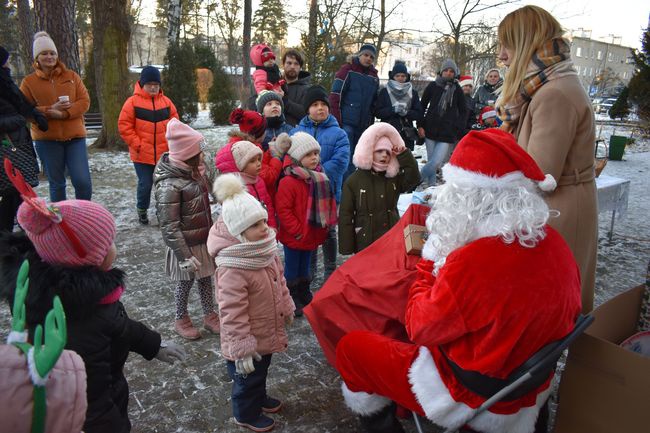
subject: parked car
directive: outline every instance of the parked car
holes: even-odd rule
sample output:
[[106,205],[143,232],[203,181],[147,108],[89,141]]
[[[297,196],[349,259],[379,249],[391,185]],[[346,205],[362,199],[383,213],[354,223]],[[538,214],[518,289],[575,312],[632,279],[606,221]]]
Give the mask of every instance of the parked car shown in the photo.
[[592,100],[592,104],[595,114],[607,113],[617,99],[617,97],[610,97],[608,98],[595,98]]

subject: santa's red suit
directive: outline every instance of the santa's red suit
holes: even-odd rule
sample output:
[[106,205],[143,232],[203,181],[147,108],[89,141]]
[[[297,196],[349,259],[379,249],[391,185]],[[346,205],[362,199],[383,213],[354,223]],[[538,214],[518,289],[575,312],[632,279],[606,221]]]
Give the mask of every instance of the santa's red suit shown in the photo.
[[[410,290],[406,313],[406,327],[411,344],[366,331],[353,331],[341,339],[336,350],[336,366],[344,381],[343,389],[346,402],[353,411],[361,415],[373,414],[393,401],[445,427],[453,427],[466,418],[486,400],[464,387],[455,376],[441,351],[461,369],[475,371],[491,377],[504,379],[544,345],[568,335],[580,311],[580,283],[578,267],[566,243],[554,229],[546,225],[547,236],[534,247],[524,247],[516,241],[508,244],[498,237],[486,237],[475,240],[451,252],[435,278],[432,272],[434,263],[423,258],[418,265],[418,278]],[[540,409],[550,393],[552,374],[541,387],[516,400],[499,402],[473,420],[469,426],[476,430],[487,433],[517,433],[532,432]]]

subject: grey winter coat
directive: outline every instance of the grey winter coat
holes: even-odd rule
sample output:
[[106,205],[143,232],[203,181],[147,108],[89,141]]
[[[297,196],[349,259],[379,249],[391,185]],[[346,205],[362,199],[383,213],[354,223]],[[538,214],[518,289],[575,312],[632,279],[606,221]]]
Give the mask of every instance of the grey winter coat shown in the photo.
[[191,171],[174,166],[170,163],[168,153],[164,153],[155,168],[154,177],[154,183],[157,214],[163,239],[166,244],[174,253],[179,262],[193,257],[189,247],[206,243],[212,223],[210,204],[209,198],[210,184],[208,179],[205,175],[198,181],[192,178]]

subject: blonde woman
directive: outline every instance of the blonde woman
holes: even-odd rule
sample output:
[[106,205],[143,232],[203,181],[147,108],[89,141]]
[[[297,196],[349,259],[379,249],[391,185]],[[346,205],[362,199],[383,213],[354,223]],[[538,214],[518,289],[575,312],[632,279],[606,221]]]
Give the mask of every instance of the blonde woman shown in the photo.
[[65,66],[59,59],[58,52],[54,42],[46,32],[39,32],[34,35],[33,49],[34,61],[34,72],[25,77],[20,87],[28,102],[35,106],[47,119],[49,126],[47,131],[40,131],[36,124],[32,124],[31,132],[38,155],[43,163],[48,180],[51,201],[56,202],[66,200],[66,171],[68,172],[75,190],[75,199],[91,200],[92,188],[86,145],[86,132],[83,115],[88,110],[90,102],[88,93],[79,75]]
[[545,197],[549,207],[560,211],[559,217],[549,219],[549,224],[559,231],[569,245],[579,265],[582,283],[582,308],[585,313],[593,308],[598,229],[597,220],[597,198],[594,168],[594,116],[588,97],[581,85],[570,57],[570,46],[558,21],[544,9],[536,6],[525,6],[507,15],[498,26],[500,49],[498,57],[508,67],[500,97],[497,102],[497,112],[503,122],[502,128],[514,134],[519,144],[532,156],[544,173],[551,173],[557,182],[557,189]]

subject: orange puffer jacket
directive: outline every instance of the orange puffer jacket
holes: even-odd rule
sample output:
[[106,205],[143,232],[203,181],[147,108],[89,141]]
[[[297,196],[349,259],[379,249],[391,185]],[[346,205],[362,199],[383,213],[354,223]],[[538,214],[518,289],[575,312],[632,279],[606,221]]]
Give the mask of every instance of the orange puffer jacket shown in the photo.
[[121,137],[128,145],[132,162],[155,165],[162,154],[168,151],[168,146],[165,136],[167,123],[172,118],[179,118],[176,108],[170,99],[163,95],[162,89],[154,98],[149,94],[136,81],[133,95],[127,99],[122,108],[118,122],[118,127]]
[[[35,105],[38,110],[46,114],[49,127],[47,131],[42,131],[37,127],[36,123],[32,123],[31,132],[33,140],[66,141],[76,138],[86,137],[86,132],[83,114],[88,110],[90,103],[88,92],[78,74],[66,68],[64,64],[59,61],[53,70],[51,74],[47,75],[35,65],[33,73],[26,76],[20,85],[20,89],[30,103]],[[64,112],[67,117],[63,119],[55,119],[47,115],[47,110],[58,101],[58,96],[68,96],[71,106]]]

